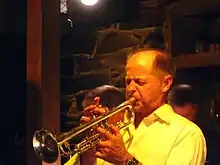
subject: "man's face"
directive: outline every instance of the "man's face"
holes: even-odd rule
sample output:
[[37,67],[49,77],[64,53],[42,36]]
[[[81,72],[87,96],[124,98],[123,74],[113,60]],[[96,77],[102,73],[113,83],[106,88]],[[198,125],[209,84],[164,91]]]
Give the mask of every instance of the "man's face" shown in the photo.
[[[155,57],[156,56],[152,56],[146,57],[146,55],[136,59],[135,57],[128,60],[126,70],[126,94],[129,99],[129,97],[133,97],[137,100],[135,107],[136,112],[140,112],[144,110],[146,110],[150,111],[145,113],[150,114],[159,105],[164,93],[164,85],[162,80],[157,76],[153,74],[152,69],[152,64]],[[142,60],[142,57],[146,58]]]

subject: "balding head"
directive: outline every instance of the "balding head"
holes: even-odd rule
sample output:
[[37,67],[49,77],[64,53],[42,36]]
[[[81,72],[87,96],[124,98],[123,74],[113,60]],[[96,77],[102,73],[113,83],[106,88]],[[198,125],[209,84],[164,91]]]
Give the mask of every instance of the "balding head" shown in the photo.
[[152,73],[162,78],[167,75],[171,75],[173,78],[175,75],[175,67],[173,66],[171,61],[168,56],[165,52],[158,50],[150,49],[148,50],[142,50],[138,52],[132,54],[128,59],[127,63],[127,67],[131,66],[132,65],[138,65],[144,67],[149,70],[151,70]]
[[131,56],[128,60],[128,65],[137,65],[137,64],[144,67],[149,67],[149,69],[153,68],[153,61],[155,60],[156,56],[156,55],[155,51],[143,51],[136,53]]

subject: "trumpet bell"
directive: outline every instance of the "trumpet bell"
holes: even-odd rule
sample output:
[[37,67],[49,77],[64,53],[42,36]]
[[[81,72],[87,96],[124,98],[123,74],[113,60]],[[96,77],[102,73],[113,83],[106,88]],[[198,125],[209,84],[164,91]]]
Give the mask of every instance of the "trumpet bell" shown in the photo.
[[34,150],[37,156],[43,161],[47,163],[52,163],[56,161],[59,155],[59,148],[57,144],[57,142],[53,135],[51,133],[44,129],[43,129],[36,131],[33,137],[33,142],[32,140]]

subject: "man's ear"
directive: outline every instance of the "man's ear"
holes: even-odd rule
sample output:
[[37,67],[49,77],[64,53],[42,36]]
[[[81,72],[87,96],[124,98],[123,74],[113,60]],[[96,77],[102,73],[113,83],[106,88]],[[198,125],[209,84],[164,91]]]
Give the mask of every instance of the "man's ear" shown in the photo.
[[168,92],[169,88],[170,89],[173,82],[173,79],[171,75],[166,75],[163,80],[162,83],[162,90],[160,90],[164,93]]

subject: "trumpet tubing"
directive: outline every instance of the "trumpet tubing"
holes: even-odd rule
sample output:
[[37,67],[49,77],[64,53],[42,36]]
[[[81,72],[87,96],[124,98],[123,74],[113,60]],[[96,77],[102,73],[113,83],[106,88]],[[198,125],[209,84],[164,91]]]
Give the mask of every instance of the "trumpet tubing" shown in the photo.
[[[68,132],[65,132],[58,135],[54,135],[47,131],[48,130],[43,129],[36,131],[33,137],[33,142],[32,140],[34,150],[37,156],[43,161],[48,163],[52,163],[56,161],[60,152],[61,156],[70,156],[75,154],[78,153],[80,154],[95,146],[100,140],[101,139],[100,135],[96,133],[94,135],[93,131],[94,127],[95,127],[99,126],[109,130],[108,120],[113,116],[120,113],[125,111],[124,119],[123,123],[122,121],[117,121],[116,125],[120,130],[124,129],[128,126],[134,121],[134,117],[133,106],[135,102],[135,98],[131,98],[118,106],[114,108],[109,112],[103,115],[96,117],[91,121],[85,124],[79,126],[73,129]],[[84,138],[78,143],[73,145],[74,147],[72,150],[71,145],[72,147],[70,140],[73,140],[77,138],[77,136],[89,131],[90,135],[88,135]]]

